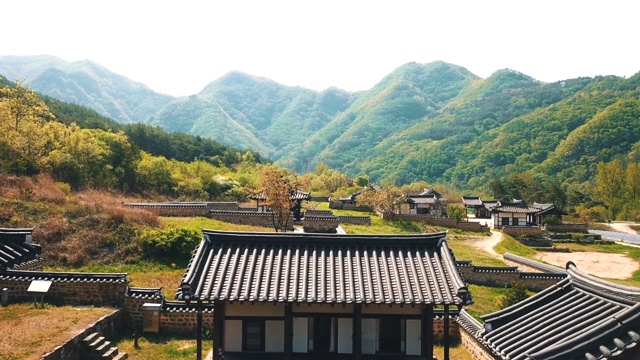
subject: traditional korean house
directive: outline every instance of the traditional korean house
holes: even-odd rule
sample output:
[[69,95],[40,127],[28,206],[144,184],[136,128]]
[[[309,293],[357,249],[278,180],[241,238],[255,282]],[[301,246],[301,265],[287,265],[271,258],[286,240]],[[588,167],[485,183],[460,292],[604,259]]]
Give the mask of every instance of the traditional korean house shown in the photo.
[[445,207],[441,200],[441,194],[432,189],[424,189],[424,191],[420,193],[403,195],[396,203],[397,206],[401,214],[413,214],[430,215],[436,217],[440,217],[444,215]]
[[540,226],[544,224],[545,217],[552,215],[567,215],[568,213],[552,204],[542,204],[534,203],[534,205],[529,205],[525,202],[521,200],[515,200],[512,202],[506,202],[498,201],[497,205],[491,209],[493,225],[493,227],[499,229],[505,226]]
[[484,322],[484,329],[476,329],[475,337],[490,351],[495,359],[514,360],[581,360],[612,359],[623,360],[640,359],[640,289],[608,282],[579,271],[573,262],[569,262],[566,266],[568,277],[564,280],[523,301],[505,309],[481,317]]
[[462,196],[462,202],[466,209],[474,208],[474,218],[490,218],[490,214],[484,206],[483,202],[480,197],[474,196]]
[[444,347],[449,348],[449,310],[452,306],[458,309],[472,302],[471,296],[459,273],[454,257],[445,240],[446,233],[407,235],[347,235],[280,233],[245,233],[204,230],[204,236],[187,268],[176,299],[188,298],[213,303],[215,311],[214,344],[224,347],[224,359],[241,359],[253,354],[259,358],[278,359],[338,358],[357,359],[385,359],[391,356],[416,356],[430,360],[433,355],[433,329],[434,307],[439,306],[444,309]]
[[529,222],[536,225],[543,225],[547,216],[556,216],[560,217],[564,215],[569,215],[566,211],[558,207],[553,204],[547,204],[535,203],[531,206],[540,210],[530,216]]
[[41,270],[43,263],[41,256],[41,249],[40,245],[32,243],[32,236],[33,228],[0,228],[0,271],[5,271],[9,269],[20,270]]
[[[309,200],[311,199],[311,194],[308,192],[296,191],[291,194],[291,211],[294,217],[294,221],[300,221],[302,218],[302,201]],[[265,203],[267,199],[264,191],[256,194],[250,195],[249,198],[256,201],[256,205],[257,211],[262,212],[269,211]]]

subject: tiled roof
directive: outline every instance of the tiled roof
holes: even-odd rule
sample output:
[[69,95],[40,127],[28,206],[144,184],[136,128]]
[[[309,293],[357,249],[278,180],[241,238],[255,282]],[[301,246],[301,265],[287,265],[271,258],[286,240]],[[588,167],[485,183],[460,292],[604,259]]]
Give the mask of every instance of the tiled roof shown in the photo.
[[[195,297],[208,300],[334,303],[467,304],[473,301],[458,271],[454,257],[445,240],[446,233],[407,235],[342,235],[286,233],[239,233],[204,230],[204,236],[197,248],[182,281],[190,284]],[[176,294],[176,299],[183,299],[180,289]]]
[[47,280],[65,282],[105,282],[124,283],[128,282],[126,273],[91,273],[69,272],[52,272],[30,271],[8,270],[5,272],[0,274],[0,279],[5,279],[26,281],[39,280]]
[[431,194],[429,195],[409,195],[409,198],[413,203],[418,204],[434,204],[438,202],[439,202],[439,200],[435,195]]
[[0,270],[4,270],[13,268],[40,260],[41,249],[39,245],[31,243],[31,235],[34,228],[0,228]]
[[492,208],[492,212],[520,213],[537,213],[540,209],[527,205],[524,201],[506,202],[499,201],[496,206]]
[[468,207],[471,206],[481,206],[484,204],[483,203],[480,197],[468,196],[462,196],[462,201],[464,205]]
[[553,204],[545,204],[535,203],[531,206],[539,209],[538,213],[536,214],[543,215],[568,215],[568,212],[558,207]]
[[163,297],[161,290],[163,288],[145,288],[127,287],[125,294],[126,297],[136,298],[143,299],[162,299]]
[[475,335],[501,359],[520,360],[551,360],[606,359],[623,354],[627,358],[640,358],[640,346],[636,346],[640,340],[640,289],[611,283],[581,272],[571,262],[567,264],[568,277],[532,297],[503,310],[482,317],[486,327]]

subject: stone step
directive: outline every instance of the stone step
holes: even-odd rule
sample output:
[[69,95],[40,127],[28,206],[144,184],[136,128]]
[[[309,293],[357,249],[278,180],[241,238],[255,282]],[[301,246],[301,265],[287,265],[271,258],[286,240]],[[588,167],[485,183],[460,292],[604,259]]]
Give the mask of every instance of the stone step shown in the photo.
[[105,338],[106,337],[100,336],[99,337],[95,337],[94,336],[93,341],[89,342],[89,347],[93,349],[97,348],[99,346],[104,342]]
[[128,359],[128,355],[125,351],[124,353],[120,353],[113,358],[112,360],[124,360]]
[[116,347],[110,347],[103,355],[102,353],[101,359],[113,359],[117,354],[118,356],[118,348]]
[[93,332],[82,340],[86,343],[90,343],[95,339],[100,336],[98,332]]
[[111,342],[109,341],[105,341],[99,346],[95,348],[94,347],[94,351],[98,353],[103,353],[108,349],[110,348]]

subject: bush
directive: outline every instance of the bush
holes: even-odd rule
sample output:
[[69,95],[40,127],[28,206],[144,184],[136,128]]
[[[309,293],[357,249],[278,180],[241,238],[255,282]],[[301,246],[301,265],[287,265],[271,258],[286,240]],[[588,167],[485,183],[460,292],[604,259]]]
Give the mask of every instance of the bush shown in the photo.
[[193,251],[195,247],[200,241],[202,235],[198,230],[182,227],[175,227],[171,226],[163,229],[154,229],[143,232],[140,236],[140,240],[142,244],[145,254],[150,255],[160,255],[172,257],[177,256],[189,256]]
[[520,280],[515,282],[512,286],[507,292],[505,296],[501,302],[501,307],[506,308],[526,299],[528,297],[526,291],[526,284]]

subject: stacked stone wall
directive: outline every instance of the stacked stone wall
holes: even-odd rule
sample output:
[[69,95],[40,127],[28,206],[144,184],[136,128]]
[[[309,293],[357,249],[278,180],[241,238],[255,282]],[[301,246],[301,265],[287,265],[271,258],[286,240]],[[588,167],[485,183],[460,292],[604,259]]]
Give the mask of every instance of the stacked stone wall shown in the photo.
[[[97,280],[93,281],[70,281],[62,280],[58,281],[54,279],[48,291],[44,296],[44,301],[48,303],[63,305],[85,305],[106,306],[115,305],[122,306],[124,303],[124,294],[127,286],[127,282],[110,282]],[[9,302],[28,302],[34,300],[34,294],[26,292],[31,282],[30,278],[26,280],[19,278],[14,279],[6,278],[0,279],[0,289],[5,288],[9,289]]]
[[501,358],[493,355],[491,351],[489,350],[482,344],[471,334],[467,330],[460,326],[459,330],[460,330],[459,334],[462,346],[470,353],[473,359],[478,360],[497,360]]
[[309,233],[336,233],[336,228],[340,225],[340,221],[338,217],[334,216],[306,216],[303,220],[303,226],[304,232]]
[[[273,228],[273,221],[272,219],[273,213],[269,212],[254,212],[232,211],[223,211],[211,210],[209,213],[209,217],[213,219],[225,222],[243,225],[258,226],[262,227]],[[291,216],[288,223],[288,230],[293,229],[294,220]]]
[[329,202],[329,197],[323,196],[313,196],[308,200],[312,201],[317,202]]
[[507,234],[511,236],[541,236],[542,232],[541,227],[527,226],[503,226],[502,229],[503,233]]
[[91,334],[97,332],[109,339],[113,339],[123,330],[127,323],[124,309],[119,309],[109,314],[104,316],[91,325],[78,333],[63,344],[59,345],[52,351],[42,356],[40,360],[77,360],[81,359],[82,340]]
[[[160,315],[160,332],[177,333],[185,333],[194,334],[197,330],[197,310],[193,307],[186,309],[182,308],[178,309],[172,309],[170,305],[164,307]],[[203,309],[203,328],[208,329],[213,329],[214,321],[214,317],[213,308]]]
[[[434,318],[433,328],[434,340],[440,342],[444,341],[444,335],[445,331],[444,320],[443,318]],[[460,341],[460,327],[458,323],[452,318],[450,318],[449,325],[449,332],[450,340],[455,341]]]
[[490,231],[489,227],[481,224],[482,223],[476,222],[458,222],[457,227],[458,228],[465,231],[482,232],[488,232]]
[[240,208],[239,204],[236,202],[209,202],[205,204],[207,204],[207,208],[210,210],[239,210]]
[[153,298],[137,297],[131,297],[127,296],[124,300],[124,307],[127,311],[127,314],[130,321],[138,326],[142,326],[143,318],[143,304],[148,303],[162,304],[164,300],[158,297]]
[[546,226],[546,230],[550,232],[565,232],[588,233],[588,227],[586,223],[565,223],[563,224],[554,225],[548,224]]

